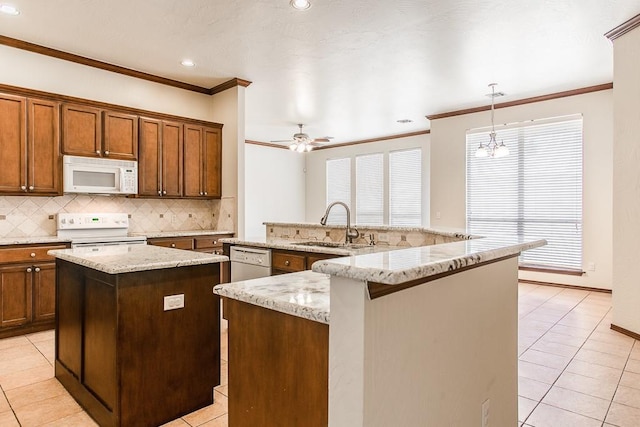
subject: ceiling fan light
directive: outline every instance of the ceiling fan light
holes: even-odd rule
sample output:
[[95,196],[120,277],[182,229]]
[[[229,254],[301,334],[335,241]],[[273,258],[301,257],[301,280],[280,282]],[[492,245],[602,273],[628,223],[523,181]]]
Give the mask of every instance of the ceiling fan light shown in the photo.
[[308,144],[307,143],[305,148],[307,153],[308,152],[312,151],[313,147],[312,145]]
[[292,151],[296,151],[297,147],[298,144],[294,143],[293,143],[289,145],[289,149]]
[[487,150],[484,145],[481,144],[477,149],[475,153],[475,157],[480,158],[488,157],[489,154]]
[[300,143],[300,145],[299,143],[296,149],[297,152],[301,153],[305,151],[305,144]]

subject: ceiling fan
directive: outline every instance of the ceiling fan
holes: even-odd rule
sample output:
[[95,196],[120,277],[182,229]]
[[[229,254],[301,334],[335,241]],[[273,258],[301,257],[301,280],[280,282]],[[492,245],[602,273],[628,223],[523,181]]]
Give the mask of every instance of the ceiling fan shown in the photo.
[[309,135],[303,132],[303,124],[298,124],[299,131],[293,135],[292,139],[288,140],[276,140],[270,142],[278,143],[290,142],[289,148],[290,150],[300,152],[311,151],[315,147],[321,146],[324,143],[328,143],[333,137],[326,136],[321,138],[310,138]]

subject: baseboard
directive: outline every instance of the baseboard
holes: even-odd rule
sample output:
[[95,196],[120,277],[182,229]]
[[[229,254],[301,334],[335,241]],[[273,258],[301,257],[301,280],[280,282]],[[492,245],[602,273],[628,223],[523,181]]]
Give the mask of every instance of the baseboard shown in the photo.
[[618,326],[612,323],[610,327],[611,329],[615,331],[623,334],[635,339],[636,340],[640,340],[640,334],[630,331],[624,328]]
[[590,287],[562,284],[549,282],[535,281],[533,280],[519,279],[518,282],[523,283],[546,286],[558,287],[572,289],[589,291],[594,292],[598,292],[611,294],[612,290],[608,289],[594,288]]

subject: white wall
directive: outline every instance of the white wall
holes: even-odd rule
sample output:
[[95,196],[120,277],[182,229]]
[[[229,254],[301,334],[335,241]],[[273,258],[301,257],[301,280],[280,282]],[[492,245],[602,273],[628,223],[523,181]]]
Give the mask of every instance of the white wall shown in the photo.
[[[613,99],[612,90],[607,90],[496,110],[496,122],[501,123],[511,123],[581,113],[583,117],[584,134],[583,193],[583,271],[591,261],[596,265],[595,271],[588,271],[582,277],[566,275],[520,272],[520,278],[581,286],[611,289],[612,277],[612,169]],[[488,111],[431,121],[431,224],[434,228],[445,227],[465,228],[466,220],[465,195],[466,187],[465,154],[466,131],[473,128],[484,127],[490,124],[490,115]]]
[[326,160],[373,153],[385,153],[390,151],[422,147],[422,202],[423,226],[429,226],[429,178],[430,134],[414,136],[362,144],[312,151],[306,154],[306,222],[318,222],[324,214],[326,207]]
[[305,176],[304,171],[305,155],[288,150],[266,147],[253,144],[245,144],[245,235],[249,237],[265,237],[265,227],[262,222],[305,222]]
[[638,74],[640,67],[640,27],[614,40],[614,124],[613,217],[614,221],[613,238],[613,324],[640,335],[640,284],[638,278],[638,258],[640,254],[640,87],[640,78]]

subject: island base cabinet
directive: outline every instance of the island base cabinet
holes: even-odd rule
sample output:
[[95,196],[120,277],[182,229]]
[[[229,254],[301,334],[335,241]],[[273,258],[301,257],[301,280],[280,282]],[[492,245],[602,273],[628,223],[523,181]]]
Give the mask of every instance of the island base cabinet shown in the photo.
[[231,299],[225,299],[225,312],[228,320],[229,382],[229,425],[235,427],[303,426],[310,427],[328,426],[328,351],[329,329],[328,325]]
[[[211,264],[110,275],[62,260],[57,260],[57,306],[55,375],[70,393],[100,426],[158,426],[213,403],[213,388],[220,384],[220,344],[219,297],[211,292],[219,274],[219,264]],[[164,298],[172,295],[184,295],[184,308],[164,310]]]

